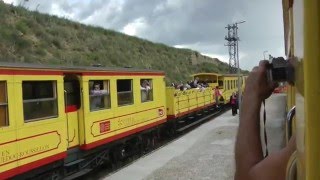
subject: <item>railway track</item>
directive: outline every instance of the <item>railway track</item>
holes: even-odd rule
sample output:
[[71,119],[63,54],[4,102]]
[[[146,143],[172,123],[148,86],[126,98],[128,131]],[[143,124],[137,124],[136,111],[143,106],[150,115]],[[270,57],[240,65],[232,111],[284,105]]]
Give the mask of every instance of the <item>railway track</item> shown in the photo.
[[122,169],[134,163],[139,160],[139,159],[149,155],[158,150],[173,142],[182,136],[198,127],[200,125],[205,123],[213,118],[218,116],[224,112],[230,109],[229,107],[223,107],[218,110],[216,109],[209,109],[200,113],[197,113],[193,116],[185,117],[189,119],[190,120],[185,120],[181,119],[180,123],[184,125],[178,127],[175,134],[169,137],[162,139],[155,144],[155,146],[147,151],[141,152],[125,159],[124,161],[119,162],[116,164],[106,164],[102,165],[94,170],[78,178],[78,179],[91,180],[95,179],[99,179],[103,177],[106,177],[121,170]]

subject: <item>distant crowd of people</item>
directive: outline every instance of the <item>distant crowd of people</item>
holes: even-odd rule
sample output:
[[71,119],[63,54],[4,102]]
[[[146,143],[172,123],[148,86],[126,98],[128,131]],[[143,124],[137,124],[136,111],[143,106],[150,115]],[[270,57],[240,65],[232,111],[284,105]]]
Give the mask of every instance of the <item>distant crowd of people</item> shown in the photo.
[[208,82],[209,81],[199,81],[199,78],[198,77],[193,80],[189,81],[188,81],[185,83],[174,83],[170,84],[176,89],[178,89],[182,91],[194,88],[202,90],[208,87],[209,87]]

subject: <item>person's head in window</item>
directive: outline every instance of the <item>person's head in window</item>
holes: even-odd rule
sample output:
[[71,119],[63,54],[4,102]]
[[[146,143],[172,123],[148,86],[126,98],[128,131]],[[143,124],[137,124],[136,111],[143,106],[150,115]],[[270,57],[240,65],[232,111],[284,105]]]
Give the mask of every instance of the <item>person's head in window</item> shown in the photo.
[[146,88],[148,85],[148,81],[147,80],[143,80],[142,85],[142,87]]
[[94,83],[91,91],[91,94],[95,95],[108,93],[106,92],[108,91],[101,89],[101,85],[98,83]]
[[96,83],[94,85],[94,90],[100,90],[100,84]]
[[150,90],[151,88],[148,80],[143,80],[141,84],[141,89]]

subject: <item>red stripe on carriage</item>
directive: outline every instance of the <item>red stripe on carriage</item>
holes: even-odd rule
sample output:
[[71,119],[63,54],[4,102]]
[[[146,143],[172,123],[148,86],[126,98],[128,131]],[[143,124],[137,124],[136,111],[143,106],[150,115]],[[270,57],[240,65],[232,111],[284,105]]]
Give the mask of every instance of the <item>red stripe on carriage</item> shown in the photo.
[[84,150],[88,150],[101,145],[105,144],[109,142],[114,141],[119,139],[136,133],[150,128],[161,124],[166,122],[166,118],[164,119],[163,119],[153,123],[151,123],[147,125],[130,130],[117,135],[100,140],[87,144],[80,146],[80,148]]
[[42,166],[58,160],[65,158],[67,155],[67,153],[65,152],[64,152],[48,157],[32,162],[15,168],[10,170],[6,171],[0,173],[0,179],[7,179],[14,176],[18,175],[31,170]]

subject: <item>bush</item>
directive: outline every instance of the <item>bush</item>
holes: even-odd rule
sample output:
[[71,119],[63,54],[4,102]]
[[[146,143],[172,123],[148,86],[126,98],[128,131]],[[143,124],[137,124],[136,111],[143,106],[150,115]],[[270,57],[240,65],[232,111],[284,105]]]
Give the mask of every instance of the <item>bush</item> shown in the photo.
[[53,38],[52,43],[56,48],[61,49],[62,49],[62,42],[61,44],[60,40],[56,39],[54,39]]
[[39,48],[35,50],[35,53],[40,56],[45,56],[46,55],[46,51],[44,50],[45,49]]
[[27,33],[29,29],[26,23],[22,20],[20,21],[16,24],[16,29],[23,33],[24,34],[26,34]]

